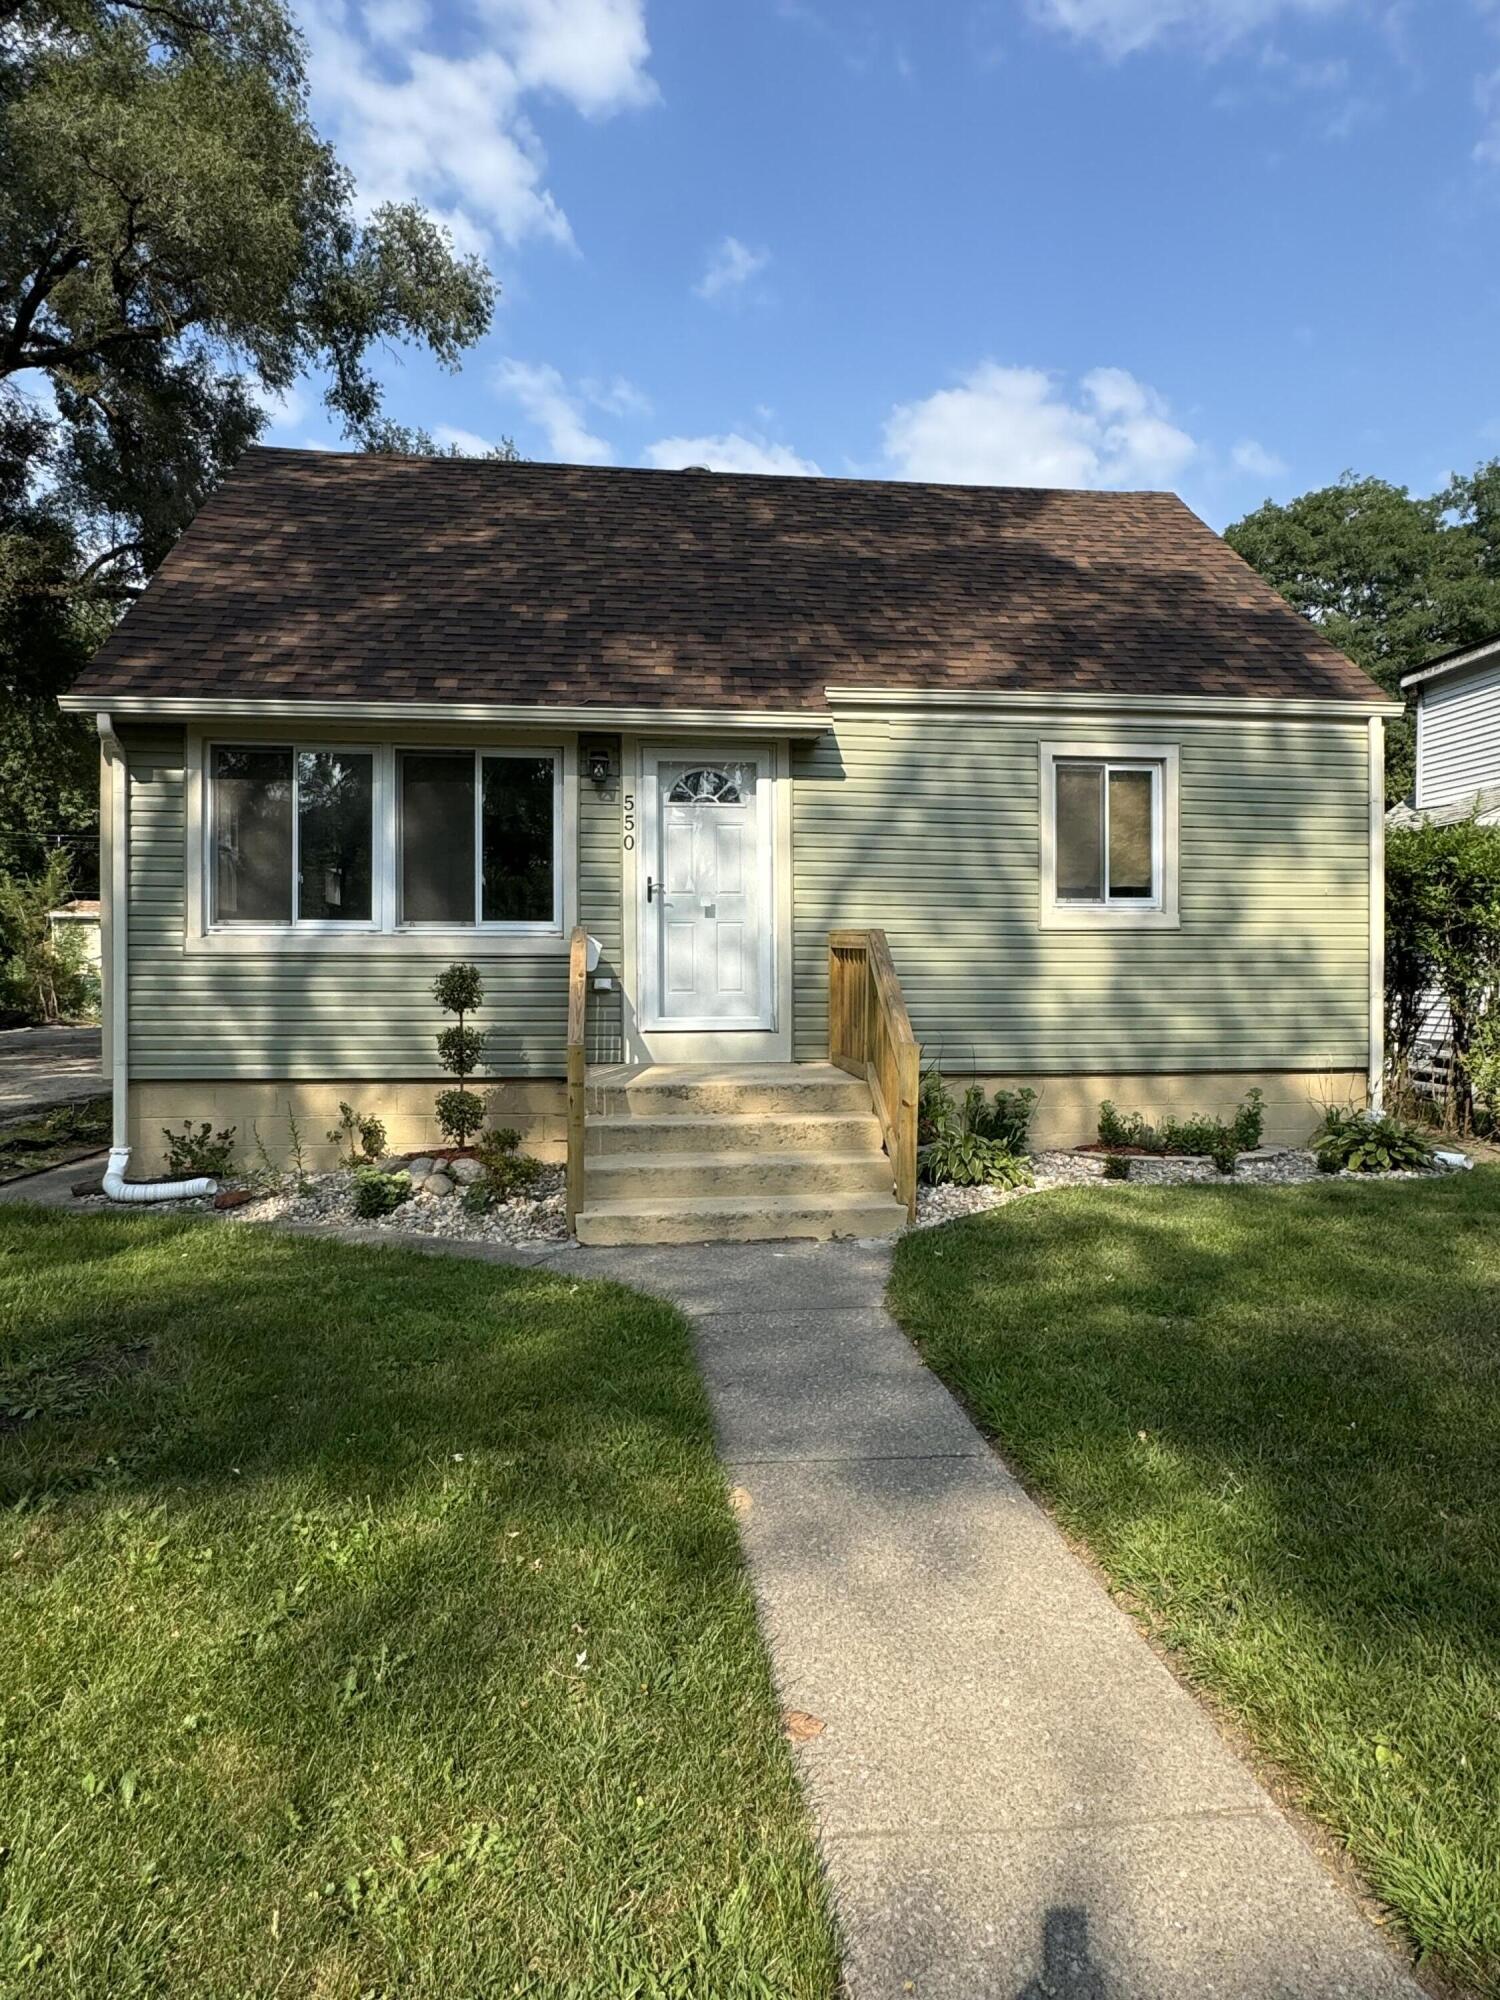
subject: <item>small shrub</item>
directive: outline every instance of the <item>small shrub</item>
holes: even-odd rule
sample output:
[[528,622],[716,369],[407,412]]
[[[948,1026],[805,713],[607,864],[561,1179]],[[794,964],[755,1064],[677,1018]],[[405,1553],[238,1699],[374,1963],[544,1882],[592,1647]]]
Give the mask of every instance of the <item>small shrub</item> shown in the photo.
[[1104,1159],[1104,1178],[1108,1180],[1128,1180],[1131,1176],[1129,1159],[1114,1153]]
[[413,1192],[410,1176],[407,1172],[384,1173],[374,1166],[364,1165],[355,1168],[353,1176],[354,1213],[361,1218],[375,1219],[389,1214],[409,1200]]
[[167,1143],[167,1175],[175,1179],[201,1177],[226,1178],[234,1172],[235,1130],[233,1126],[213,1133],[210,1123],[204,1122],[195,1131],[190,1121],[185,1121],[182,1133],[175,1133],[168,1127],[160,1128]]
[[1136,1151],[1153,1155],[1209,1156],[1222,1174],[1232,1174],[1238,1152],[1252,1150],[1260,1144],[1264,1112],[1263,1092],[1253,1087],[1229,1121],[1203,1115],[1184,1119],[1167,1119],[1158,1126],[1150,1125],[1139,1111],[1122,1113],[1107,1099],[1101,1105],[1098,1126],[1099,1143],[1106,1148]]
[[1491,1136],[1500,1131],[1500,1006],[1492,1004],[1474,1025],[1469,1048],[1464,1060],[1473,1102],[1476,1128]]
[[1334,1173],[1344,1170],[1363,1173],[1430,1168],[1433,1163],[1433,1148],[1419,1132],[1397,1119],[1352,1108],[1329,1107],[1314,1144],[1318,1166],[1323,1172]]
[[518,1152],[521,1134],[513,1128],[501,1127],[482,1132],[472,1149],[483,1170],[482,1177],[471,1183],[464,1196],[465,1205],[473,1212],[480,1212],[533,1190],[544,1171],[542,1163],[534,1157]]
[[346,1101],[339,1104],[339,1126],[327,1130],[327,1139],[339,1149],[343,1163],[353,1170],[362,1163],[375,1164],[386,1150],[386,1128],[379,1116],[357,1113]]
[[1030,1120],[1037,1094],[1027,1086],[1013,1091],[998,1087],[990,1100],[979,1083],[970,1083],[958,1105],[940,1071],[934,1067],[923,1074],[919,1087],[918,1118],[918,1145],[930,1144],[941,1132],[957,1131],[995,1142],[1016,1155],[1026,1152]]

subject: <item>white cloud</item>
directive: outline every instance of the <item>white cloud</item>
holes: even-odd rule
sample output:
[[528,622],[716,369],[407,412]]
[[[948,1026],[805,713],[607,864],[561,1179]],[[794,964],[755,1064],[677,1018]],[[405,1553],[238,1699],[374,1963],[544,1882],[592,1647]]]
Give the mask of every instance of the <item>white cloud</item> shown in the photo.
[[652,405],[648,396],[626,378],[618,375],[610,379],[585,378],[579,382],[579,392],[587,403],[609,414],[624,416],[644,416],[650,413]]
[[532,236],[572,242],[566,215],[544,181],[545,159],[526,107],[530,97],[556,97],[589,118],[648,103],[657,93],[649,74],[643,0],[469,0],[444,12],[465,53],[445,56],[423,45],[431,32],[425,0],[305,0],[300,20],[307,36],[314,114],[354,173],[362,207],[390,200],[418,199],[449,225],[460,248],[483,250],[496,239],[513,244]]
[[250,397],[267,415],[269,429],[274,432],[298,428],[306,421],[311,407],[310,397],[296,384],[284,392],[273,392],[254,382],[249,388]]
[[1118,60],[1165,40],[1187,41],[1213,56],[1282,16],[1331,14],[1345,5],[1345,0],[1030,0],[1031,12],[1040,22],[1098,46],[1108,58]]
[[736,432],[721,435],[690,437],[677,436],[660,439],[646,448],[645,463],[661,469],[679,469],[689,466],[701,466],[714,471],[744,473],[819,476],[821,469],[816,463],[799,455],[788,446]]
[[1079,487],[1169,486],[1198,452],[1195,441],[1171,421],[1164,398],[1121,368],[1099,368],[1082,377],[1077,397],[1070,401],[1053,377],[1040,370],[985,362],[962,378],[957,386],[893,409],[884,427],[885,456],[900,477],[941,482]]
[[607,464],[614,458],[611,445],[588,430],[582,397],[570,389],[558,369],[549,365],[506,360],[495,373],[495,385],[501,393],[517,402],[526,418],[545,434],[549,455],[559,461],[589,464]]
[[1253,439],[1243,439],[1234,446],[1230,455],[1235,469],[1251,478],[1270,481],[1282,478],[1289,469],[1285,461]]
[[712,302],[745,295],[747,287],[765,271],[771,261],[769,251],[752,249],[733,235],[726,235],[709,256],[703,275],[692,289],[700,299]]
[[482,457],[491,449],[490,441],[470,430],[445,424],[437,424],[433,433],[435,441],[440,445],[455,447],[466,455]]

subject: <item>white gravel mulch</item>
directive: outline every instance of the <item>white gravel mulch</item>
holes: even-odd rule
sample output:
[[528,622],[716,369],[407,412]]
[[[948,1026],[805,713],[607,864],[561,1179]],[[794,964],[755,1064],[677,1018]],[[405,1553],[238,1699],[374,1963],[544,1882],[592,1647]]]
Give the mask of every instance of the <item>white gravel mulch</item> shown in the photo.
[[[310,1176],[301,1192],[289,1182],[278,1190],[256,1193],[248,1203],[218,1212],[227,1220],[262,1223],[283,1221],[413,1232],[440,1237],[507,1243],[567,1240],[563,1169],[546,1166],[533,1195],[515,1198],[485,1213],[470,1213],[456,1194],[439,1197],[417,1194],[385,1217],[363,1219],[354,1214],[352,1175],[344,1170]],[[136,1213],[215,1213],[212,1198],[132,1205]],[[79,1207],[119,1208],[101,1195],[80,1198]]]
[[533,1195],[519,1196],[482,1214],[468,1211],[457,1193],[438,1197],[419,1193],[382,1218],[359,1218],[354,1213],[352,1175],[343,1171],[312,1177],[305,1193],[292,1188],[265,1196],[227,1213],[247,1221],[288,1221],[367,1226],[436,1236],[506,1243],[566,1240],[564,1177],[561,1167],[546,1167]]

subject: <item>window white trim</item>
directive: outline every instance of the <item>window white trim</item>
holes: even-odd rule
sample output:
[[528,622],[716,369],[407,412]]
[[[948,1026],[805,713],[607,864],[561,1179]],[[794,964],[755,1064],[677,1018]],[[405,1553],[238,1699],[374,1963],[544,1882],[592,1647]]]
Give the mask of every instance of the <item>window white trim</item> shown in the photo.
[[[1179,746],[1173,743],[1135,741],[1124,737],[1103,741],[1044,741],[1039,744],[1039,802],[1040,840],[1039,924],[1042,929],[1070,930],[1180,928],[1178,888],[1179,874]],[[1153,895],[1149,901],[1135,898],[1089,902],[1059,899],[1056,892],[1056,767],[1079,763],[1153,769]]]
[[[279,954],[542,956],[566,953],[577,906],[577,840],[578,814],[576,741],[528,742],[518,739],[461,743],[326,736],[251,726],[190,729],[187,736],[185,770],[186,952],[248,956]],[[319,919],[264,925],[212,923],[212,749],[219,744],[315,750],[340,749],[374,754],[372,920],[365,924]],[[399,842],[396,755],[405,750],[453,750],[484,756],[554,757],[554,923],[401,924],[399,920]]]

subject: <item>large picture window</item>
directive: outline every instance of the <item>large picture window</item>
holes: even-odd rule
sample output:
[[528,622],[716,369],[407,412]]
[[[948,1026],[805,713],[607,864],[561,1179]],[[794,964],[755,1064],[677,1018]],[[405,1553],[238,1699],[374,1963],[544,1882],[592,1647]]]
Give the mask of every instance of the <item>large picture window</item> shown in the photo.
[[408,750],[399,753],[401,922],[408,924],[483,925],[551,931],[560,926],[560,769],[554,753]]
[[217,932],[279,930],[310,935],[289,941],[315,945],[317,932],[458,929],[557,937],[563,933],[563,754],[559,750],[219,743],[203,748],[203,928]]
[[212,922],[225,927],[336,923],[369,926],[373,916],[374,752],[258,746],[216,746],[211,759]]
[[1177,746],[1042,745],[1042,922],[1053,927],[1085,927],[1096,922],[1114,925],[1177,923]]

